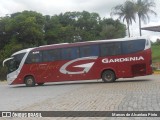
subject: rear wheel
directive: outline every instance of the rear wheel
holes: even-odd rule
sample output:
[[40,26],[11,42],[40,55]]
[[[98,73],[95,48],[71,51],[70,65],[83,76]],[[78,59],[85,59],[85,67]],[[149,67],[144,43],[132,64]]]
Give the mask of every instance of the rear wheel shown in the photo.
[[116,79],[115,73],[114,72],[110,70],[107,70],[103,72],[102,75],[102,80],[107,83],[110,83],[115,81]]
[[35,82],[34,77],[31,76],[27,76],[25,79],[25,83],[27,87],[31,87],[35,86]]

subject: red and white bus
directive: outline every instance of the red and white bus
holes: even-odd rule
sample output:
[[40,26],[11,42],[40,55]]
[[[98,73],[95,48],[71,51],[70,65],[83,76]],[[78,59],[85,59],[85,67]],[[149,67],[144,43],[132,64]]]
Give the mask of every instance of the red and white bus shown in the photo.
[[144,37],[137,38],[128,38],[109,40],[103,40],[83,42],[74,43],[56,44],[37,47],[35,48],[31,48],[19,51],[15,53],[9,58],[3,61],[3,64],[8,62],[8,73],[7,78],[8,84],[26,84],[26,86],[35,86],[35,84],[42,85],[47,82],[69,81],[84,80],[101,79],[105,82],[113,82],[119,78],[129,78],[137,76],[143,76],[152,74],[152,70],[151,63],[152,65],[151,50],[151,44],[149,39]]

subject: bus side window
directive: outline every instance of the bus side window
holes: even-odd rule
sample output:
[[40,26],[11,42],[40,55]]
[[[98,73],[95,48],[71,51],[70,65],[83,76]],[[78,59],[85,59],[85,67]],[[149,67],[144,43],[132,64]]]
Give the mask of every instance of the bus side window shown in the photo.
[[60,51],[59,49],[54,49],[56,50],[49,50],[43,51],[43,62],[49,62],[53,61],[60,60],[60,56],[61,58],[60,54],[61,56]]
[[100,46],[101,56],[110,56],[117,55],[121,54],[121,43],[119,42],[115,43],[117,42],[113,43],[111,43],[103,44],[100,45],[101,47]]
[[30,63],[35,63],[42,62],[42,56],[41,52],[37,51],[29,53],[28,57],[27,58],[25,63],[29,64]]
[[89,46],[84,46],[80,47],[80,57],[84,57],[95,56],[99,56],[99,46],[97,45],[91,45]]
[[144,50],[145,46],[145,39],[139,39],[139,40],[125,41],[122,42],[122,48],[123,54],[126,54],[138,52]]
[[135,52],[140,51],[141,51],[145,49],[146,40],[144,39],[139,39],[141,40],[136,40],[136,42],[134,42],[134,46],[137,46],[133,49],[136,49],[133,51],[137,51]]
[[66,48],[62,49],[62,59],[64,60],[68,60],[75,59],[79,57],[79,48],[77,47],[73,47],[69,48]]

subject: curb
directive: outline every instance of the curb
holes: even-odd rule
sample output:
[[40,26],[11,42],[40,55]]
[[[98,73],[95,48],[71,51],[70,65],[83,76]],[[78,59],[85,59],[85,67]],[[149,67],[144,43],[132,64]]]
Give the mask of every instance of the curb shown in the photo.
[[152,74],[160,74],[160,71],[157,71]]

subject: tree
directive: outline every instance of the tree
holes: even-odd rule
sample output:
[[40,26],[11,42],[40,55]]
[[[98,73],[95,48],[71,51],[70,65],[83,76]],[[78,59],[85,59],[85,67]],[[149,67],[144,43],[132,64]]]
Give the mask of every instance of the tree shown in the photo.
[[146,0],[137,0],[136,4],[135,5],[137,6],[135,6],[137,14],[138,14],[139,23],[139,27],[140,37],[142,35],[141,28],[141,22],[142,20],[145,24],[146,23],[148,19],[149,22],[150,16],[149,18],[149,14],[153,14],[156,15],[156,11],[155,13],[151,8],[154,8],[155,6],[155,4],[153,0],[152,1]]
[[44,29],[45,33],[45,40],[47,40],[47,43],[50,44],[64,42],[74,42],[90,40],[95,40],[100,38],[100,30],[101,32],[99,21],[100,23],[100,16],[96,13],[90,13],[86,11],[82,11],[84,12],[70,12],[62,13],[58,15],[52,16],[53,17],[46,16],[46,21]]
[[126,21],[127,25],[128,35],[130,38],[130,30],[129,25],[131,25],[133,20],[135,21],[135,6],[133,2],[131,1],[127,1],[123,4],[122,4],[115,6],[112,10],[111,15],[118,15],[120,20],[121,19],[124,21],[122,22]]
[[6,27],[10,20],[11,19],[7,16],[3,17],[1,17],[0,20],[0,50],[7,44],[9,43],[11,37],[10,37],[12,33],[8,32],[6,32]]
[[116,20],[116,21],[112,19],[103,19],[102,23],[101,21],[102,31],[101,30],[100,34],[103,40],[104,39],[109,39],[118,38],[125,37],[126,34],[125,29],[126,31],[126,27],[123,23],[122,25],[119,20]]
[[2,66],[2,64],[3,60],[7,58],[12,54],[14,53],[12,52],[15,52],[19,50],[23,49],[22,44],[17,43],[15,39],[12,40],[7,44],[4,46],[3,50],[0,50],[0,80],[5,80],[6,78],[7,72],[7,68]]
[[14,38],[18,41],[16,42],[22,43],[24,48],[36,46],[44,44],[44,30],[43,32],[44,22],[45,20],[42,14],[36,12],[30,11],[24,11],[20,13],[17,13],[11,14],[11,16],[8,22],[5,27],[7,29],[5,29],[7,34],[10,33],[10,40]]
[[69,20],[66,21],[61,18],[65,17],[61,14],[58,16],[59,15],[52,16],[50,19],[47,15],[46,17],[46,21],[47,20],[45,24],[44,30],[45,32],[45,39],[47,42],[47,44],[53,44],[65,42],[73,42],[74,30],[74,26],[72,25],[71,24]]
[[156,41],[153,45],[160,45],[160,39],[158,37]]
[[120,22],[119,20],[107,19],[103,18],[105,19],[102,20],[98,13],[90,13],[86,11],[78,12],[72,12],[60,13],[62,14],[52,16],[48,15],[44,16],[40,13],[39,13],[32,11],[22,11],[24,12],[19,12],[12,14],[9,16],[1,17],[0,20],[0,74],[0,79],[5,77],[6,69],[2,67],[2,61],[7,58],[9,57],[15,52],[21,49],[47,44],[55,44],[65,42],[70,43],[75,42],[86,41],[102,39],[109,39],[123,37],[125,36],[125,25],[121,23]]

